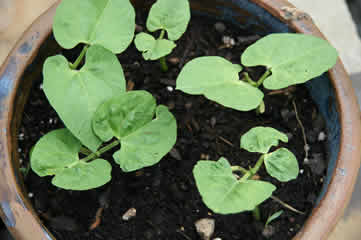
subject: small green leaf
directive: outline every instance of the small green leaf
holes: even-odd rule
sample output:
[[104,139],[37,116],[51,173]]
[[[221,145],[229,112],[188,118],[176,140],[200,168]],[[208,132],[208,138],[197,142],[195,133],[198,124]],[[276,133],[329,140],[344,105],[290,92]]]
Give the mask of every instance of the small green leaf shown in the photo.
[[57,41],[63,48],[69,49],[74,47],[79,43],[83,43],[91,45],[96,44],[101,45],[115,53],[121,53],[127,48],[133,39],[135,28],[135,11],[129,0],[82,0],[78,1],[68,0],[62,0],[56,11],[53,28],[54,34]]
[[154,97],[149,93],[145,91],[131,91],[129,92],[122,93],[106,101],[101,105],[98,108],[93,117],[93,129],[97,136],[104,141],[108,141],[114,136],[120,139],[134,132],[151,121],[154,115],[156,104]]
[[299,172],[299,168],[297,160],[293,153],[288,150],[289,149],[283,148],[281,148],[271,153],[267,154],[266,153],[264,160],[266,169],[269,174],[273,177],[277,179],[282,182],[286,182],[297,178]]
[[194,168],[193,172],[196,182],[197,187],[205,204],[216,213],[225,214],[239,213],[240,212],[253,210],[253,209],[271,196],[276,187],[268,182],[252,180],[241,181],[236,179],[232,172],[229,162],[224,158],[220,158],[217,162],[213,161],[199,161]]
[[180,38],[185,31],[190,20],[190,9],[188,0],[157,0],[156,4],[153,4],[150,10],[148,18],[146,23],[147,29],[151,32],[162,29],[166,30],[168,34],[168,38],[174,41]]
[[135,45],[138,50],[142,52],[143,52],[143,58],[146,60],[156,60],[169,54],[170,54],[173,49],[176,45],[174,42],[166,39],[158,39],[156,40],[152,35],[145,33],[141,33],[137,34],[135,40]]
[[64,170],[68,166],[78,161],[78,153],[81,147],[80,141],[71,134],[67,129],[63,128],[63,129],[54,130],[41,137],[38,141],[34,147],[32,152],[30,156],[31,166],[32,170],[40,176],[42,177],[45,176],[53,175]]
[[99,187],[105,184],[111,180],[111,165],[105,160],[101,159],[97,159],[87,163],[82,161],[78,161],[78,163],[70,168],[66,168],[62,171],[56,174],[56,175],[52,180],[52,184],[60,188],[71,190],[87,190]]
[[95,152],[102,142],[93,132],[91,125],[92,118],[98,106],[104,101],[125,91],[125,81],[122,68],[116,56],[108,50],[98,45],[93,45],[88,50],[86,56],[86,63],[79,71],[70,69],[68,61],[61,55],[50,57],[45,62],[43,71],[44,79],[44,91],[50,103],[56,111],[68,129],[86,146]]
[[113,155],[115,161],[119,164],[123,171],[128,172],[137,170],[157,163],[168,153],[176,142],[177,130],[176,121],[173,115],[168,111],[167,107],[161,105],[156,108],[156,118],[152,121],[133,133],[121,139],[121,149]]
[[264,80],[264,87],[270,89],[279,89],[287,87],[291,85],[303,83],[322,74],[335,65],[337,59],[338,53],[327,41],[313,36],[300,34],[288,33],[283,33],[279,34],[271,34],[259,40],[245,50],[241,58],[242,64],[249,67],[263,65],[270,69],[273,74]]
[[266,153],[270,152],[269,151],[272,146],[278,146],[280,140],[287,143],[288,139],[287,135],[273,128],[269,127],[254,127],[247,132],[241,136],[240,145],[240,147],[250,152]]
[[189,94],[202,94],[209,99],[217,102],[227,107],[242,111],[247,111],[257,108],[262,101],[264,95],[258,88],[254,87],[247,83],[239,80],[238,73],[243,69],[239,64],[234,64],[223,58],[215,56],[209,57],[201,57],[194,59],[186,64],[177,78],[177,89]]
[[266,220],[265,226],[266,226],[272,221],[278,218],[283,212],[283,210],[282,210],[275,212],[275,213],[268,217],[267,222]]

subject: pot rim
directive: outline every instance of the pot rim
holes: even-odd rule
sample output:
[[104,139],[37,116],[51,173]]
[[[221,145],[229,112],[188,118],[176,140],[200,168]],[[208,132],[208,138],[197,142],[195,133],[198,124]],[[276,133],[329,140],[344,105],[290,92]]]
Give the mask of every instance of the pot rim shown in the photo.
[[[7,181],[0,181],[0,188],[3,194],[0,195],[0,215],[15,239],[26,239],[26,236],[39,237],[38,239],[55,239],[42,223],[33,208],[27,196],[22,192],[23,184],[17,179],[22,179],[19,169],[19,164],[11,150],[16,146],[11,136],[15,136],[15,130],[10,126],[13,120],[14,104],[21,77],[27,67],[35,57],[41,45],[50,34],[52,30],[52,23],[56,8],[60,0],[39,17],[34,22],[22,36],[10,53],[0,69],[0,168],[0,176],[4,177]],[[360,165],[361,147],[361,131],[360,110],[352,84],[339,58],[337,63],[328,73],[335,92],[337,103],[337,108],[340,115],[341,134],[338,158],[326,193],[305,223],[303,227],[293,239],[295,240],[326,239],[333,229],[342,215],[347,204],[350,200]],[[297,9],[286,0],[249,0],[268,11],[272,15],[288,25],[291,29],[297,32],[312,35],[326,39],[313,22],[309,15]],[[10,79],[16,79],[13,86]],[[7,89],[3,94],[1,88]]]

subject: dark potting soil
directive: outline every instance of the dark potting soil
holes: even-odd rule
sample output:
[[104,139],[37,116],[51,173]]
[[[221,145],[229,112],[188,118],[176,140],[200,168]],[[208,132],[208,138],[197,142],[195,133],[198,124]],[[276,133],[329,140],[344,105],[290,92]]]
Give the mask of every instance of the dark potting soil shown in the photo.
[[[215,55],[222,56],[235,63],[239,63],[240,55],[245,48],[259,38],[230,25],[208,19],[193,17],[188,29],[171,55],[167,56],[169,71],[164,73],[160,70],[158,61],[144,61],[141,55],[132,44],[119,58],[124,70],[129,88],[137,90],[142,89],[149,91],[156,97],[157,103],[167,105],[176,118],[178,126],[178,137],[174,148],[157,165],[130,173],[123,173],[112,159],[112,152],[103,156],[113,164],[112,181],[102,187],[87,191],[67,191],[51,186],[50,177],[40,178],[30,170],[26,178],[26,186],[33,204],[39,215],[51,232],[60,240],[93,240],[102,239],[141,240],[145,239],[158,240],[190,240],[201,239],[194,225],[197,220],[204,218],[215,219],[215,228],[213,237],[225,240],[242,239],[291,239],[299,230],[311,212],[321,188],[327,163],[326,161],[323,120],[304,86],[296,86],[283,91],[265,91],[266,112],[258,116],[255,111],[242,112],[226,108],[201,96],[191,96],[175,89],[175,80],[180,70],[187,61],[199,56]],[[306,213],[303,215],[290,211],[275,201],[270,199],[260,205],[263,222],[270,215],[281,209],[285,212],[266,229],[262,223],[254,221],[250,212],[231,215],[223,215],[215,214],[203,204],[191,171],[199,159],[208,159],[217,160],[223,155],[234,165],[240,165],[246,168],[255,164],[259,155],[239,149],[240,136],[254,126],[271,126],[287,134],[290,140],[288,144],[281,144],[293,152],[299,161],[300,173],[298,179],[283,184],[267,175],[263,167],[259,173],[261,179],[272,182],[277,188],[273,195],[297,209]],[[64,126],[49,104],[41,88],[42,80],[40,76],[34,84],[26,106],[19,134],[19,154],[24,167],[29,165],[29,151],[39,138],[50,131]],[[310,145],[308,161],[304,161],[305,155],[305,145],[300,124],[297,120],[296,112],[303,124]],[[138,13],[137,18],[137,31],[143,30],[146,14]],[[136,216],[124,221],[122,216],[131,208],[136,209]],[[247,69],[256,80],[263,72],[263,68]],[[63,51],[70,61],[74,61],[75,52]]]

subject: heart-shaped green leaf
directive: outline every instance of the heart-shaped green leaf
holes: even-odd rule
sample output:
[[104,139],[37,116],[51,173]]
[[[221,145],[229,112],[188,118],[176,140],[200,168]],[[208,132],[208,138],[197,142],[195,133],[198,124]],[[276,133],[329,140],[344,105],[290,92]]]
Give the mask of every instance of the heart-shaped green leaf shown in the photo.
[[194,59],[186,64],[177,78],[177,89],[190,94],[202,94],[209,99],[217,102],[227,107],[242,111],[247,111],[257,108],[262,101],[264,95],[258,88],[254,87],[247,83],[239,80],[238,73],[243,69],[239,64],[234,64],[223,58],[215,56],[209,57],[201,57]]
[[271,196],[276,187],[268,182],[252,180],[239,181],[232,173],[231,167],[228,161],[224,158],[220,158],[217,162],[213,161],[199,161],[194,168],[193,172],[196,182],[197,187],[205,204],[216,213],[225,214],[239,213],[240,212],[253,210],[256,206],[260,204]]
[[303,83],[322,74],[332,67],[336,62],[338,54],[336,50],[325,40],[312,36],[308,35],[288,33],[283,33],[279,34],[271,34],[259,40],[245,50],[241,58],[242,64],[246,66],[257,66],[261,65],[265,66],[271,70],[272,75],[265,79],[264,83],[264,87],[270,89],[281,89],[296,84]]
[[137,34],[134,42],[136,47],[139,51],[143,52],[143,58],[146,60],[156,60],[169,54],[170,54],[173,49],[176,45],[174,42],[166,39],[158,39],[156,40],[152,35],[145,33],[141,33]]
[[66,167],[79,161],[78,154],[81,147],[80,141],[71,134],[67,129],[63,128],[63,129],[54,130],[41,137],[38,141],[34,147],[30,157],[31,167],[35,173],[42,177],[56,174],[59,172],[63,171]]
[[149,93],[145,91],[129,91],[131,92],[122,93],[106,101],[101,105],[98,108],[93,118],[93,129],[97,136],[98,136],[104,141],[108,141],[114,136],[120,139],[134,132],[151,121],[154,115],[156,104],[154,97]]
[[147,29],[151,32],[162,29],[166,30],[168,35],[169,39],[174,41],[180,38],[185,31],[190,20],[190,9],[188,0],[157,0],[156,4],[153,4],[150,10],[148,18],[146,23]]
[[121,149],[113,155],[115,161],[119,164],[123,171],[128,172],[140,169],[158,163],[171,149],[176,142],[177,130],[176,121],[173,115],[168,111],[167,107],[161,105],[156,108],[156,118],[152,121],[133,133],[121,139]]
[[271,153],[267,154],[266,153],[264,160],[266,169],[269,174],[273,177],[277,179],[282,182],[286,182],[297,178],[299,172],[299,168],[297,160],[293,153],[288,150],[289,149],[283,148],[281,148]]
[[105,184],[111,180],[111,165],[105,160],[101,159],[97,159],[88,163],[81,161],[79,161],[74,165],[70,168],[66,168],[62,171],[56,174],[56,175],[52,180],[52,184],[56,186],[64,189],[73,190],[87,190],[99,187]]
[[63,48],[69,49],[74,47],[79,43],[85,43],[90,45],[97,44],[101,45],[115,53],[121,53],[127,48],[133,39],[135,28],[135,11],[129,0],[79,0],[75,1],[71,0],[62,0],[56,11],[53,27],[54,34],[57,41]]
[[50,103],[55,109],[67,128],[86,146],[94,152],[100,146],[101,141],[93,132],[91,122],[93,115],[100,104],[104,101],[125,91],[125,81],[122,68],[116,56],[108,50],[98,45],[93,45],[88,50],[86,56],[86,62],[80,71],[70,69],[68,61],[61,55],[50,57],[45,62],[43,71],[44,79],[44,91]]
[[271,147],[274,146],[278,146],[280,140],[284,142],[288,142],[288,138],[287,135],[273,128],[269,127],[254,127],[247,132],[241,136],[240,145],[240,147],[250,152],[267,153],[268,153]]

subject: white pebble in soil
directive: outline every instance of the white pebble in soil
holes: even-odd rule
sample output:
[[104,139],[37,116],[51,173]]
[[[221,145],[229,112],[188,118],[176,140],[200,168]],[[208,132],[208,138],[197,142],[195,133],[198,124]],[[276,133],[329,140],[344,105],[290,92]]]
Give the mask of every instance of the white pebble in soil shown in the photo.
[[217,237],[217,238],[212,239],[214,240],[223,240],[221,238]]
[[174,91],[174,88],[172,86],[168,86],[166,87],[167,91],[172,92]]
[[229,36],[223,36],[222,40],[223,42],[226,46],[230,46],[230,47],[235,45],[236,44],[235,39]]
[[136,216],[136,210],[135,208],[131,208],[129,209],[123,214],[122,219],[125,221],[127,221]]
[[29,198],[33,198],[34,196],[35,195],[31,192],[29,192],[28,195]]
[[318,141],[325,141],[327,137],[325,133],[325,131],[324,133],[323,131],[319,133],[318,137]]
[[204,218],[195,222],[196,231],[202,239],[203,240],[210,240],[212,235],[213,235],[215,228],[215,220],[210,218]]

